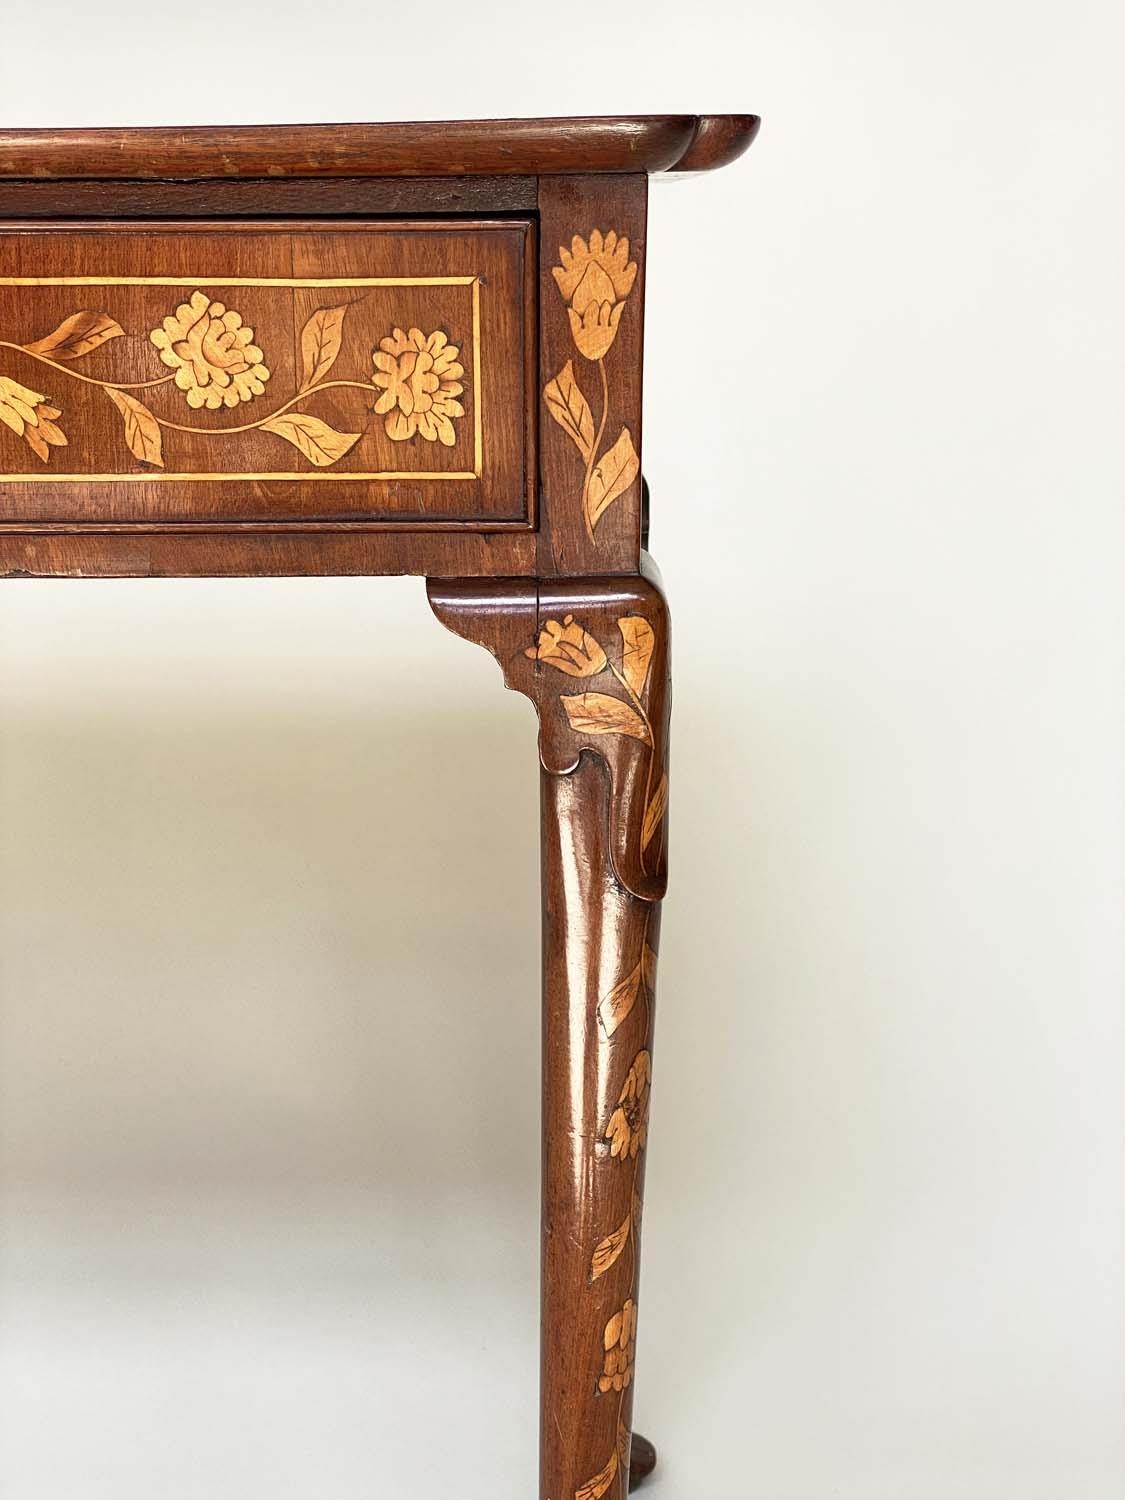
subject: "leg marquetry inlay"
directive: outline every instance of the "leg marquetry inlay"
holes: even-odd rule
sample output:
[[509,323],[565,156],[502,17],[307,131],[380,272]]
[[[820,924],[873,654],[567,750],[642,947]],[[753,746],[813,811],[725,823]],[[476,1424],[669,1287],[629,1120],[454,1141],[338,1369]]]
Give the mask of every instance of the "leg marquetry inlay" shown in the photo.
[[652,1068],[652,1038],[660,907],[666,881],[667,770],[669,693],[667,609],[656,583],[647,578],[430,584],[430,601],[441,622],[496,654],[508,685],[532,699],[540,715],[544,929],[544,1153],[542,1439],[542,1500],[623,1500],[629,1485],[632,1388],[638,1320],[639,1240]]

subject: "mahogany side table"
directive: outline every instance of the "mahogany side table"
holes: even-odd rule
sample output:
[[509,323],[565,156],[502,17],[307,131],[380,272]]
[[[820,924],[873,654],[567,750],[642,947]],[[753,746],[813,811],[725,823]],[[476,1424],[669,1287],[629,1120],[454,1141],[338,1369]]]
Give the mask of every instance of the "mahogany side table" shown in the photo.
[[668,822],[669,618],[649,557],[641,453],[642,321],[649,175],[719,168],[748,147],[760,122],[749,114],[304,127],[0,132],[0,575],[9,578],[422,574],[438,620],[496,655],[507,684],[533,701],[540,722],[543,936],[543,1086],[541,1500],[620,1500],[654,1464],[652,1445],[630,1433],[655,974]]

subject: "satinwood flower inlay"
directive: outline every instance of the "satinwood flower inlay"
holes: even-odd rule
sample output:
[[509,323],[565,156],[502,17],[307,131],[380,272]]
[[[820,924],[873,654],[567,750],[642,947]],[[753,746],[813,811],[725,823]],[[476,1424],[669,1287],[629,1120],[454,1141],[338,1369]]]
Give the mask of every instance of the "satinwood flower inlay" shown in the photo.
[[620,1094],[617,1107],[614,1111],[605,1132],[605,1137],[611,1144],[611,1155],[615,1157],[635,1159],[646,1143],[647,1137],[651,1060],[649,1052],[643,1049],[634,1060]]
[[614,341],[628,295],[636,278],[637,264],[629,261],[629,241],[611,229],[604,238],[599,230],[593,229],[588,241],[575,234],[570,250],[560,246],[560,264],[552,269],[552,274],[566,302],[573,337],[580,352],[588,359],[594,361],[602,359]]
[[[0,347],[31,357],[61,373],[102,389],[122,417],[125,446],[143,464],[164,468],[164,433],[185,432],[216,441],[258,429],[283,439],[297,449],[315,469],[336,465],[364,436],[373,415],[382,416],[384,433],[397,443],[415,437],[456,447],[455,421],[463,417],[464,371],[460,349],[441,328],[429,333],[395,326],[371,351],[373,371],[365,380],[327,378],[341,352],[348,304],[316,308],[300,332],[300,380],[295,393],[267,414],[237,426],[189,426],[162,415],[134,393],[174,384],[192,410],[229,411],[263,396],[270,375],[263,350],[239,311],[197,289],[147,335],[169,375],[123,382],[73,370],[71,366],[126,332],[107,312],[84,308],[69,315],[49,333],[27,343],[0,339]],[[42,460],[68,440],[54,422],[61,412],[38,393],[4,375],[0,379],[0,422],[22,437]],[[303,406],[321,392],[346,388],[364,392],[368,400],[360,431],[341,431]]]
[[598,1380],[598,1391],[604,1395],[611,1390],[621,1392],[628,1387],[633,1379],[637,1314],[636,1303],[630,1298],[625,1303],[622,1309],[609,1320],[604,1331],[603,1341],[605,1350],[602,1373]]
[[549,664],[568,675],[582,677],[597,675],[607,667],[607,657],[597,640],[574,621],[574,616],[567,614],[561,624],[555,620],[548,620],[539,635],[537,646],[528,648],[525,654],[529,657]]
[[647,708],[648,685],[655,642],[654,630],[642,616],[636,614],[619,617],[617,624],[622,646],[612,661],[601,642],[570,614],[561,621],[547,619],[535,645],[526,648],[524,655],[572,677],[595,678],[604,675],[612,679],[615,692],[589,691],[560,695],[560,702],[571,728],[579,737],[613,735],[629,737],[647,747],[649,772],[640,837],[642,861],[665,816],[668,790],[667,776],[657,764],[656,738]]
[[569,249],[559,246],[559,263],[551,271],[565,303],[573,341],[579,353],[598,368],[601,388],[601,414],[596,426],[591,406],[577,379],[570,359],[543,390],[548,412],[574,443],[585,464],[580,504],[588,536],[593,542],[596,526],[607,509],[628,491],[639,475],[639,460],[630,430],[623,426],[614,444],[602,451],[609,410],[609,385],[604,360],[615,341],[639,267],[630,258],[629,238],[612,229],[604,235],[595,227],[586,239],[576,233]]
[[164,364],[175,371],[175,383],[186,395],[187,404],[194,409],[232,408],[263,393],[271,371],[263,364],[263,352],[254,342],[254,330],[244,324],[240,313],[196,290],[188,302],[183,303],[148,335]]
[[429,335],[414,327],[407,332],[395,327],[393,334],[382,339],[378,350],[373,351],[374,385],[382,390],[373,410],[384,417],[385,432],[394,441],[406,441],[418,433],[427,441],[439,441],[450,448],[457,442],[452,420],[465,416],[464,408],[458,399],[462,394],[464,369],[459,360],[460,351],[440,329]]
[[17,437],[21,437],[43,462],[48,462],[51,447],[65,446],[68,440],[54,420],[61,416],[61,411],[48,403],[46,397],[7,377],[0,376],[0,421],[14,432]]
[[[591,1250],[587,1276],[591,1288],[609,1285],[611,1275],[628,1277],[618,1293],[625,1299],[604,1327],[602,1366],[594,1381],[596,1396],[618,1395],[617,1444],[602,1469],[574,1491],[574,1500],[603,1500],[617,1485],[624,1500],[630,1438],[624,1426],[625,1393],[632,1383],[635,1351],[637,1263],[635,1245],[639,1228],[641,1159],[647,1143],[652,1058],[647,1046],[657,957],[650,941],[651,907],[636,952],[630,953],[623,972],[597,1002],[596,1022],[606,1047],[614,1050],[627,1025],[641,1038],[601,1129],[602,1155],[607,1170],[629,1172],[624,1217]],[[657,635],[645,616],[635,612],[617,617],[617,639],[571,614],[547,619],[524,655],[535,663],[582,682],[582,690],[560,692],[558,701],[579,746],[603,736],[617,736],[638,743],[647,769],[637,835],[642,870],[646,870],[646,854],[665,823],[669,782],[661,761],[663,752],[649,709]],[[612,291],[609,270],[589,256],[581,266],[576,252],[564,290],[573,296],[588,277],[592,299],[607,300],[603,274]],[[611,247],[614,269],[620,269],[616,247]]]

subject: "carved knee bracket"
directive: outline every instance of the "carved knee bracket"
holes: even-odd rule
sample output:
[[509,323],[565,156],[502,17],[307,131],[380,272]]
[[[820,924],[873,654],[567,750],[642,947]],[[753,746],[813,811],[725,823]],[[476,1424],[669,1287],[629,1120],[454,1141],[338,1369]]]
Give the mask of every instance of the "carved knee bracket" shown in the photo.
[[624,888],[646,902],[660,900],[666,888],[669,694],[669,618],[664,598],[653,577],[607,579],[428,582],[428,596],[435,614],[451,631],[490,650],[497,657],[508,687],[527,696],[537,707],[540,721],[540,756],[543,769],[559,776],[574,772],[584,751],[596,756],[607,766],[610,778],[611,859],[616,877]]

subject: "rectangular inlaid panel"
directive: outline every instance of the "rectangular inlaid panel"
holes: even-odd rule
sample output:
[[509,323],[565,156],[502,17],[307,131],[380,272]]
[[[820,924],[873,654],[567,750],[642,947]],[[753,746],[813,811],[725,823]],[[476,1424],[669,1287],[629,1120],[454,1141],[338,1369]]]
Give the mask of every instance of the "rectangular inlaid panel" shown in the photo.
[[532,526],[534,313],[527,294],[533,257],[529,220],[350,223],[349,222],[0,226],[0,529],[55,528],[258,527],[272,531],[321,527],[523,529]]

